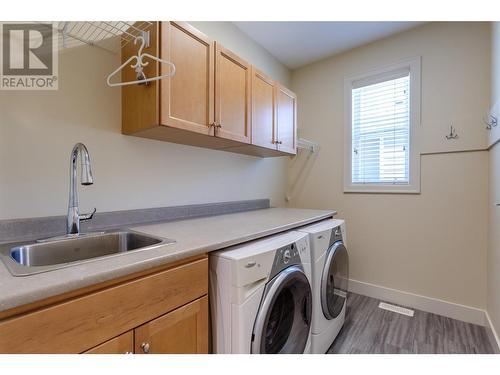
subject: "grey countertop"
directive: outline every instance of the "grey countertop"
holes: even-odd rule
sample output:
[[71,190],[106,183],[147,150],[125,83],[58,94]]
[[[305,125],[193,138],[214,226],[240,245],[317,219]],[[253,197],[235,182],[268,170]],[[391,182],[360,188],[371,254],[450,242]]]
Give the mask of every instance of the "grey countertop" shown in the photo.
[[251,211],[140,226],[134,226],[130,229],[148,234],[173,239],[177,242],[152,249],[140,250],[109,258],[103,258],[90,262],[44,273],[21,277],[13,277],[2,262],[0,262],[0,311],[6,310],[109,280],[193,256],[223,248],[305,225],[335,215],[336,211],[278,208],[269,208]]

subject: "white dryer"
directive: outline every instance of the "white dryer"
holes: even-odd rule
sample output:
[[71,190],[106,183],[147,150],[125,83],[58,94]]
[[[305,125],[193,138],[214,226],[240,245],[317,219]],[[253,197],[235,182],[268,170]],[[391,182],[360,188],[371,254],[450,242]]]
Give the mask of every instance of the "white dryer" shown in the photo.
[[309,247],[309,238],[307,234],[294,231],[243,244],[210,254],[210,298],[212,329],[212,352],[217,353],[308,353],[310,349],[310,331],[312,320],[312,296]]
[[348,276],[349,265],[346,241],[345,224],[344,220],[328,219],[312,225],[298,229],[298,230],[309,234],[311,249],[311,267],[313,291],[313,311],[311,341],[311,353],[319,354],[327,351],[337,336],[344,323],[347,297]]

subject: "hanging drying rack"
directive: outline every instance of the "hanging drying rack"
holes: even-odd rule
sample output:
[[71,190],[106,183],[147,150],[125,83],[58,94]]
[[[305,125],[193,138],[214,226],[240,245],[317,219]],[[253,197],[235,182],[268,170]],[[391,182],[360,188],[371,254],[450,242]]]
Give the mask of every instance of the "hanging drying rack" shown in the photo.
[[314,153],[319,151],[320,147],[318,143],[302,138],[298,138],[297,141],[297,148],[300,149],[308,150],[309,152]]
[[[320,150],[320,146],[318,143],[299,137],[297,139],[297,151],[303,150],[307,153],[298,153],[292,159],[292,165],[297,165],[299,166],[297,175],[293,179],[290,186],[287,190],[285,194],[285,201],[290,202],[293,198],[298,185],[304,181],[305,174],[304,176],[305,171],[311,167],[313,163],[317,156],[317,152]],[[292,171],[294,169],[292,166]]]
[[[153,23],[148,21],[64,21],[58,23],[57,27],[62,37],[62,47],[66,48],[81,44],[83,43],[97,47],[113,53],[119,53],[124,46],[135,41],[137,37],[144,37],[149,45],[149,33],[153,27]],[[117,48],[116,38],[121,42]]]
[[[110,74],[107,76],[107,84],[112,87],[136,84],[145,84],[175,75],[175,66],[172,62],[167,61],[143,51],[145,48],[149,47],[150,37],[150,33],[153,28],[153,23],[148,21],[68,21],[59,23],[58,28],[62,36],[62,44],[63,48],[82,43],[97,47],[113,53],[119,53],[123,47],[130,43],[139,44],[137,55],[133,55]],[[152,60],[169,66],[168,73],[152,77],[147,77],[142,69],[150,63],[146,59]],[[123,82],[111,82],[112,78],[128,66],[135,70],[137,79],[135,80]],[[118,50],[116,48],[116,38],[120,41]]]

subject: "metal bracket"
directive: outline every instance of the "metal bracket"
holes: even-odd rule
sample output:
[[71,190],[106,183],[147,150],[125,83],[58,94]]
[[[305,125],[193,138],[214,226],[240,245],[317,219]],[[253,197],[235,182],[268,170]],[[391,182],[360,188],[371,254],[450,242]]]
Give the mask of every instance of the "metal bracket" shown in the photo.
[[452,124],[450,127],[450,133],[444,137],[448,140],[457,139],[459,137],[457,133],[456,134],[456,129],[455,129]]
[[496,127],[498,124],[498,119],[497,117],[490,114],[489,116],[489,120],[483,120],[487,126],[486,127],[487,130],[491,130],[493,128],[491,127]]

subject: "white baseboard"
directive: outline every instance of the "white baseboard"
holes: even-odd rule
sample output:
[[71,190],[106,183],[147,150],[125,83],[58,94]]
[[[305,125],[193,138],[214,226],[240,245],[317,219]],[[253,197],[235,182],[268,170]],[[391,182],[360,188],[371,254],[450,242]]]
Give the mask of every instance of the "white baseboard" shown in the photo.
[[[486,325],[486,329],[490,340],[495,349],[497,354],[499,354],[500,352],[500,340],[498,335],[493,324],[487,311],[485,311]],[[496,342],[496,348],[494,345]]]
[[487,324],[486,312],[480,309],[424,296],[372,284],[356,280],[350,279],[348,288],[351,292],[363,295],[408,307],[410,307],[424,311],[483,326]]

